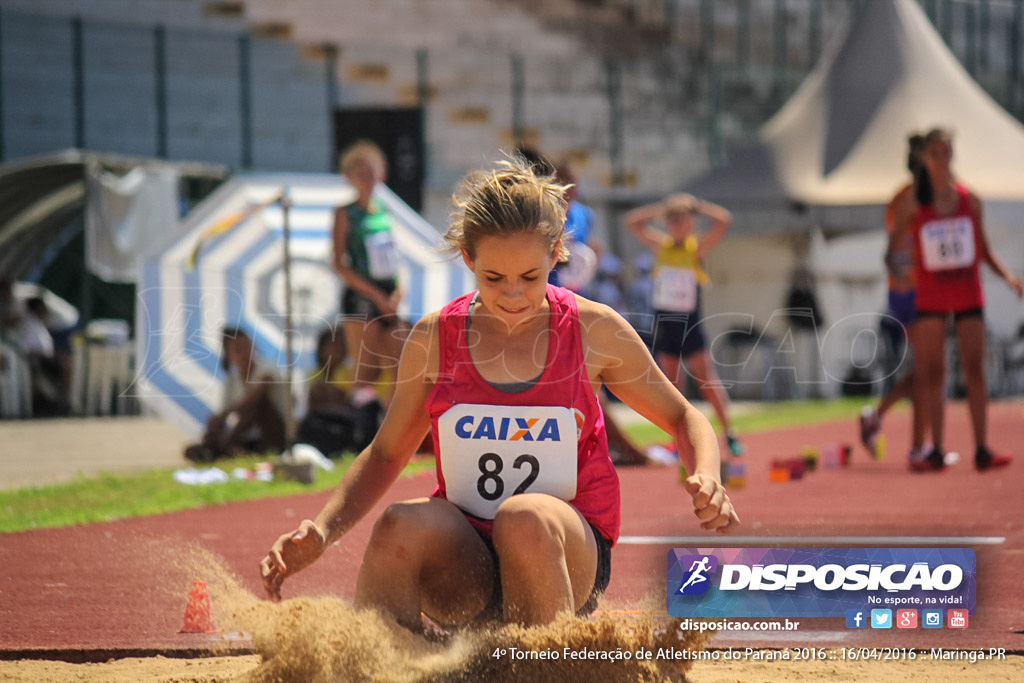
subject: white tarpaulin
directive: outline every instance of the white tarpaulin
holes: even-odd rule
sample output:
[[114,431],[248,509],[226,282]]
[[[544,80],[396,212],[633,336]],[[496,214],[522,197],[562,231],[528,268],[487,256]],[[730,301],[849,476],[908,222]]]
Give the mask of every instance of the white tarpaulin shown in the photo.
[[87,204],[85,228],[88,265],[91,272],[107,282],[135,283],[139,263],[144,260],[171,237],[178,225],[178,193],[179,172],[171,165],[139,165],[122,176],[105,170],[95,161],[87,166]]

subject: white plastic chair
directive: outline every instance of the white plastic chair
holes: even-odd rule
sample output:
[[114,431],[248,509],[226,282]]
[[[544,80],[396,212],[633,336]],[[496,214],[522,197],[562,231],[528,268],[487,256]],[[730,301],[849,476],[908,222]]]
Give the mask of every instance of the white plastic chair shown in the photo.
[[134,368],[134,346],[129,339],[129,326],[127,321],[116,319],[96,319],[87,324],[83,331],[81,343],[76,349],[75,398],[83,415],[109,415],[113,413],[124,414],[133,411],[136,403],[129,397],[119,395],[132,383]]
[[17,350],[6,344],[0,342],[0,416],[7,418],[32,418],[32,394],[31,371],[29,365]]

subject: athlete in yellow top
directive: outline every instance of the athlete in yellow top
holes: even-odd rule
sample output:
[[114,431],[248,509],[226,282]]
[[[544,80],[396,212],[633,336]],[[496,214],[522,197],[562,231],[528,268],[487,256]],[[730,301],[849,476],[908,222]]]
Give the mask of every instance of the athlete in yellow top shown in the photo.
[[[734,455],[741,455],[744,449],[732,429],[729,413],[729,399],[714,369],[701,326],[700,287],[709,280],[702,266],[704,257],[720,240],[727,230],[732,218],[731,213],[724,208],[710,202],[699,200],[688,194],[676,194],[661,202],[640,207],[625,215],[626,226],[636,238],[653,252],[655,263],[653,275],[653,306],[655,313],[654,351],[656,359],[668,378],[682,388],[679,372],[680,358],[687,364],[703,396],[712,407],[724,431],[730,452]],[[697,221],[702,214],[711,220],[711,228],[703,235],[697,235]],[[655,228],[654,223],[663,223],[664,229]]]

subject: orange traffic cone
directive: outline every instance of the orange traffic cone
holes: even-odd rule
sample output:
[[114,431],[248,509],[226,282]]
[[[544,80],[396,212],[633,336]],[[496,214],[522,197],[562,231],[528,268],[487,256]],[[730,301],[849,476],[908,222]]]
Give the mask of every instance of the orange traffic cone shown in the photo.
[[179,633],[212,633],[220,631],[213,619],[211,611],[211,599],[205,581],[195,580],[189,594],[182,627]]

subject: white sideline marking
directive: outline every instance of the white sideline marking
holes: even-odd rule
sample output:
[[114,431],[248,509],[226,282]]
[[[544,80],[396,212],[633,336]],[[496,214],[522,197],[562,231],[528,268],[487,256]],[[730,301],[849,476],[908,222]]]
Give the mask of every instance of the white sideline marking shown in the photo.
[[617,543],[631,545],[667,545],[687,547],[703,547],[726,546],[724,547],[811,546],[862,545],[871,547],[878,546],[960,546],[999,545],[1005,543],[1006,537],[968,536],[734,536],[722,535],[720,536],[621,536]]

